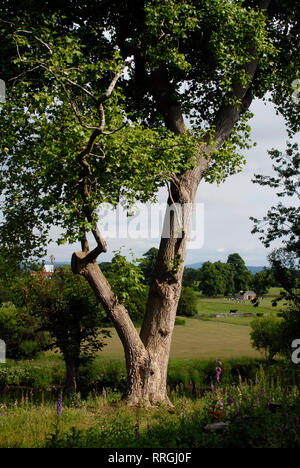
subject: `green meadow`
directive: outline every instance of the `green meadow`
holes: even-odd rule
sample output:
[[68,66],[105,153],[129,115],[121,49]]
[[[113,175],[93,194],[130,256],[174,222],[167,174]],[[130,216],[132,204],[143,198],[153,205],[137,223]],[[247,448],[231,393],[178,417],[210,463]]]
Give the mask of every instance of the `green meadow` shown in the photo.
[[[260,354],[252,349],[250,341],[250,326],[238,323],[222,322],[218,322],[217,319],[209,320],[201,320],[194,318],[184,318],[186,324],[182,326],[175,326],[172,342],[170,359],[222,359],[238,357],[256,357]],[[123,348],[115,330],[111,328],[112,338],[107,341],[107,344],[101,352],[103,358],[108,358],[118,359],[123,357]]]
[[[242,302],[238,304],[233,301],[229,301],[224,298],[208,298],[202,297],[199,293],[198,304],[198,314],[204,314],[206,317],[194,317],[192,318],[182,317],[185,321],[185,325],[181,325],[175,326],[172,343],[170,359],[198,359],[202,360],[213,359],[226,359],[238,357],[258,357],[260,354],[251,347],[250,336],[250,325],[254,317],[231,317],[221,318],[213,317],[213,314],[230,313],[231,308],[235,310],[239,313],[263,314],[263,316],[276,316],[280,311],[282,306],[272,307],[271,301],[279,292],[279,288],[271,288],[267,296],[261,300],[259,307],[254,307],[250,301]],[[123,357],[123,351],[121,343],[115,330],[111,329],[112,338],[108,342],[101,353],[104,358],[111,358],[118,359]]]

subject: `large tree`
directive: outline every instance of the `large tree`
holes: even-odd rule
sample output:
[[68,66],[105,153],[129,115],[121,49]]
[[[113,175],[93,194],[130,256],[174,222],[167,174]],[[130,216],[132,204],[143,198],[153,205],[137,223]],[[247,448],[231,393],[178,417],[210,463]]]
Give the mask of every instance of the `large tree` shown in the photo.
[[199,272],[199,288],[205,296],[230,295],[234,295],[235,291],[234,279],[235,271],[231,265],[219,261],[214,263],[208,262],[204,262]]
[[[290,99],[290,80],[296,76],[299,65],[299,7],[295,1],[263,0],[165,0],[146,0],[124,1],[107,0],[44,2],[0,2],[0,12],[3,48],[0,62],[3,78],[7,84],[7,101],[1,112],[1,163],[3,170],[1,185],[4,215],[1,227],[1,241],[19,250],[22,257],[38,252],[52,223],[63,228],[63,241],[81,240],[82,251],[73,254],[72,269],[88,280],[116,328],[124,347],[128,375],[127,400],[134,405],[141,400],[147,403],[168,402],[166,379],[170,347],[191,225],[191,213],[198,187],[202,179],[219,182],[242,168],[243,159],[239,151],[248,146],[250,106],[254,98],[261,98],[269,91],[272,100],[286,119],[292,132],[299,128],[298,115]],[[170,216],[170,235],[161,239],[150,287],[146,312],[140,334],[136,330],[126,310],[97,265],[96,257],[108,248],[97,227],[99,205],[105,202],[130,204],[137,200],[153,200],[156,190],[165,183],[168,187],[168,206],[176,205]],[[87,240],[88,231],[94,235],[96,247],[91,251]],[[126,75],[121,73],[128,57],[129,63]]]
[[252,277],[251,273],[247,268],[244,261],[241,256],[237,253],[233,253],[228,256],[227,263],[229,265],[233,268],[234,272],[234,284],[235,292],[244,291],[248,289],[251,283]]

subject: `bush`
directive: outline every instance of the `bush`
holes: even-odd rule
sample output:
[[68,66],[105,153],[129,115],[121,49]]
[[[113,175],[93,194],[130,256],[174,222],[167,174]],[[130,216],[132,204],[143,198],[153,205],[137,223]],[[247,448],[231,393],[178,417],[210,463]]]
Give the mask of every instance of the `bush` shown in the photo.
[[13,362],[8,362],[8,363],[0,367],[0,389],[2,392],[4,388],[17,387],[26,387],[36,389],[45,390],[55,386],[61,386],[63,382],[65,372],[63,366],[47,366],[40,364],[33,364],[29,362],[21,362],[17,364]]
[[270,360],[274,359],[275,355],[280,353],[281,348],[282,334],[282,326],[280,321],[272,317],[268,318],[256,319],[251,323],[252,330],[250,334],[252,346],[256,349],[265,353],[266,359]]
[[183,319],[176,317],[175,321],[175,325],[185,325],[186,321]]
[[183,287],[182,290],[181,295],[178,306],[177,313],[179,315],[190,317],[196,315],[197,313],[197,307],[198,299],[196,294],[192,287]]
[[17,308],[13,303],[4,303],[0,308],[0,337],[6,344],[6,357],[14,359],[27,359],[35,357],[42,349],[47,340],[47,335],[44,333],[36,333],[37,324],[36,321],[28,312],[27,308]]
[[102,392],[103,388],[111,388],[113,389],[117,388],[119,391],[124,392],[126,388],[126,369],[125,364],[122,360],[102,361],[100,357],[90,362],[80,368],[80,376],[78,386],[81,393],[84,396],[88,395],[91,391]]

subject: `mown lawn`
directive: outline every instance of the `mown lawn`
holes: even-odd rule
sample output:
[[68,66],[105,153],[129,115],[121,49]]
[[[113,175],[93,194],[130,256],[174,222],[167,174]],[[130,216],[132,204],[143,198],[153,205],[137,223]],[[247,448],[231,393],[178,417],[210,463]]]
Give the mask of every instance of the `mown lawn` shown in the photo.
[[[252,317],[212,318],[201,320],[197,318],[184,318],[186,323],[182,326],[175,326],[172,342],[170,357],[174,359],[225,359],[239,357],[257,357],[261,355],[251,347],[250,336]],[[198,313],[209,315],[223,313],[230,313],[230,309],[237,310],[237,313],[260,313],[265,316],[276,315],[280,310],[282,306],[272,307],[272,299],[279,294],[279,288],[271,288],[266,296],[261,302],[258,308],[254,307],[250,300],[238,304],[233,301],[229,301],[225,298],[204,298],[199,292],[198,307]],[[111,329],[112,337],[101,353],[104,358],[123,358],[123,350],[119,339],[114,329]]]
[[[171,353],[170,357],[176,359],[223,359],[237,357],[256,357],[260,355],[256,351],[252,349],[250,342],[250,326],[240,325],[229,323],[219,323],[212,320],[206,321],[200,320],[193,318],[185,318],[185,325],[181,326],[175,326],[172,340]],[[114,329],[111,328],[112,338],[107,341],[107,346],[105,346],[101,352],[101,356],[109,358],[120,358],[124,355],[121,343]]]
[[270,288],[269,292],[266,295],[260,302],[259,307],[254,307],[250,300],[244,301],[238,303],[234,301],[230,301],[226,298],[219,297],[215,298],[211,298],[205,297],[199,294],[198,305],[198,314],[209,314],[230,313],[231,309],[235,310],[239,313],[262,313],[266,315],[274,314],[275,315],[284,307],[280,304],[274,308],[272,305],[272,301],[280,292],[280,288]]

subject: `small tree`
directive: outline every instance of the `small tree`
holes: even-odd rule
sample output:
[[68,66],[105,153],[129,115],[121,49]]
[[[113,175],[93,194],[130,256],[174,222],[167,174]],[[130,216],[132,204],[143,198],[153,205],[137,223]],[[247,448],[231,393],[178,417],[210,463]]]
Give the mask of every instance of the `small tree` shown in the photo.
[[286,248],[274,250],[268,257],[269,261],[270,262],[275,280],[279,282],[282,288],[278,297],[273,300],[273,304],[274,306],[282,302],[285,306],[282,312],[283,319],[281,329],[282,333],[281,346],[281,352],[290,359],[292,342],[300,337],[300,273],[295,256],[294,252],[288,252]]
[[179,302],[177,311],[177,315],[181,315],[189,317],[193,316],[197,314],[197,305],[198,299],[196,294],[193,288],[189,287],[183,287],[182,289],[181,296]]
[[282,333],[281,322],[277,319],[272,317],[268,318],[258,318],[252,321],[251,326],[252,330],[250,334],[252,346],[256,349],[260,351],[265,353],[265,357],[268,361],[272,361],[276,355],[276,354],[280,353],[282,346],[281,347],[282,339]]
[[28,283],[27,305],[31,309],[33,316],[37,318],[40,323],[40,330],[49,332],[52,340],[46,347],[48,349],[61,350],[66,366],[66,380],[65,389],[66,393],[76,392],[78,383],[80,363],[84,360],[93,358],[98,351],[105,345],[104,339],[110,336],[110,331],[101,328],[104,314],[102,309],[85,280],[79,276],[74,276],[70,269],[67,265],[56,269],[51,279],[47,279],[44,275],[38,274]]

